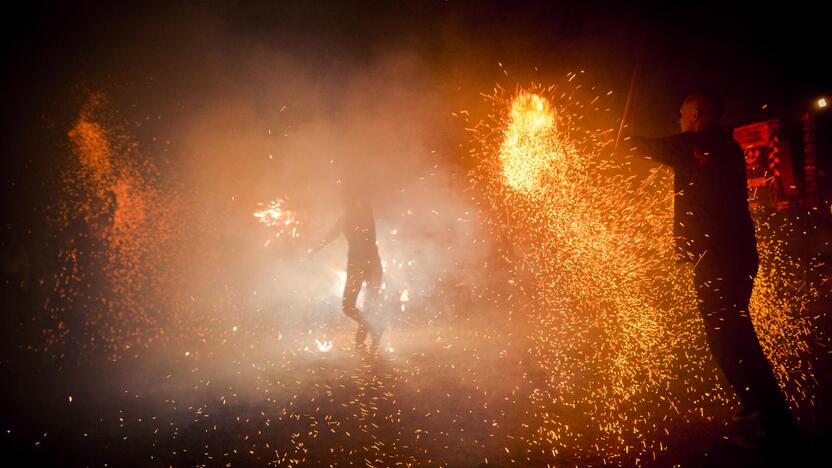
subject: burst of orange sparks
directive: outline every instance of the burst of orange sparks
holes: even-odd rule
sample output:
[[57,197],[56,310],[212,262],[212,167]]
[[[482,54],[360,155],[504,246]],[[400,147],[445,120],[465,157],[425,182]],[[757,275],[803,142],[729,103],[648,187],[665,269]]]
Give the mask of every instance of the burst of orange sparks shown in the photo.
[[295,213],[291,210],[287,209],[283,199],[277,199],[264,206],[261,204],[258,205],[263,208],[254,212],[253,215],[259,222],[267,226],[276,228],[275,237],[279,237],[284,234],[289,230],[291,237],[298,237],[299,235],[297,228],[299,223]]

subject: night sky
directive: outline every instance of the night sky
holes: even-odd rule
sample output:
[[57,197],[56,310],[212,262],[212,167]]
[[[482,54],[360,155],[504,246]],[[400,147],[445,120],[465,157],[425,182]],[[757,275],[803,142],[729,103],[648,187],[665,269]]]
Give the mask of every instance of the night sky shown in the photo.
[[[812,100],[829,92],[832,81],[823,51],[826,19],[832,18],[829,6],[702,5],[667,4],[660,8],[637,5],[554,2],[433,1],[421,2],[155,2],[125,5],[102,2],[57,3],[32,1],[18,11],[4,15],[2,92],[5,111],[2,118],[3,200],[28,200],[27,204],[3,204],[8,219],[18,223],[33,207],[46,205],[44,179],[60,150],[64,135],[89,91],[106,91],[127,117],[136,120],[159,115],[169,120],[199,112],[208,97],[216,98],[228,93],[241,93],[268,108],[276,98],[251,86],[250,75],[231,80],[237,52],[259,50],[284,54],[322,74],[313,78],[332,83],[356,75],[383,56],[404,52],[417,57],[447,97],[447,113],[483,104],[479,94],[502,80],[507,69],[513,82],[550,82],[568,72],[583,70],[599,88],[617,91],[612,103],[622,108],[636,66],[635,94],[630,119],[635,132],[653,136],[675,133],[678,104],[685,93],[699,89],[719,91],[726,102],[725,124],[740,125],[768,118],[788,116],[810,107]],[[174,140],[173,126],[147,124],[141,139]],[[466,138],[459,125],[448,122],[448,139],[461,142]]]
[[212,25],[203,34],[219,33],[235,38],[241,46],[252,40],[265,47],[328,60],[371,60],[376,56],[397,48],[413,51],[439,71],[459,70],[460,78],[485,82],[499,74],[495,62],[519,72],[538,67],[543,70],[582,69],[607,80],[609,88],[626,90],[635,62],[642,62],[638,82],[643,120],[662,129],[662,112],[672,109],[687,90],[702,87],[718,89],[727,99],[730,122],[743,122],[759,116],[756,112],[766,102],[772,112],[792,110],[829,87],[831,81],[823,51],[825,23],[830,17],[830,6],[766,6],[761,2],[744,5],[667,4],[660,8],[635,5],[558,2],[429,1],[425,2],[240,2],[144,2],[132,5],[115,5],[110,2],[35,3],[5,16],[3,92],[7,106],[6,119],[23,123],[21,117],[55,106],[51,99],[82,83],[116,86],[168,78],[185,72],[176,68],[185,56],[202,53],[193,25]]

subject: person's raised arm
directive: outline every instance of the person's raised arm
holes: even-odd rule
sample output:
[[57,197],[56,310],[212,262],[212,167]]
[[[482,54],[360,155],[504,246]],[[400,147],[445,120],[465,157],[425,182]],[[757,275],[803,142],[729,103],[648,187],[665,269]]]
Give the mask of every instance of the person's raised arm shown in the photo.
[[326,246],[338,238],[343,232],[343,218],[339,218],[325,235],[321,241],[313,248],[309,249],[309,256],[312,257],[319,251]]
[[690,157],[692,146],[690,134],[682,133],[684,134],[675,135],[668,137],[655,139],[639,137],[631,137],[625,144],[629,149],[628,154],[634,154],[649,159],[653,159],[661,163],[674,167],[678,167],[684,164]]

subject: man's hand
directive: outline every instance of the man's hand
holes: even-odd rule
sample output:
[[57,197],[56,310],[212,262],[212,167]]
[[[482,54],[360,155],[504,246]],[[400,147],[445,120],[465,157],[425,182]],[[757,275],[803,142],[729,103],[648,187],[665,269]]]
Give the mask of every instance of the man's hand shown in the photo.
[[321,242],[314,247],[308,249],[308,259],[312,259],[317,252],[332,242],[336,239],[342,234],[343,230],[343,218],[339,218],[321,241]]

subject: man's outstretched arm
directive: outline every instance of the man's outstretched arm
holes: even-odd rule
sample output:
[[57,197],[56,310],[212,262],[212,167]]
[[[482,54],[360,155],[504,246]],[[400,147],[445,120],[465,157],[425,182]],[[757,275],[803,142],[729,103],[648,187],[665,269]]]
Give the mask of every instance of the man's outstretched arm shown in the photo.
[[630,153],[646,158],[653,159],[661,163],[674,167],[678,167],[682,165],[689,159],[692,147],[691,144],[691,138],[689,134],[683,133],[684,134],[675,135],[668,137],[655,139],[639,137],[632,137],[626,142]]
[[312,256],[314,255],[323,248],[338,238],[343,232],[343,218],[339,218],[326,234],[319,244],[309,250],[309,255]]

